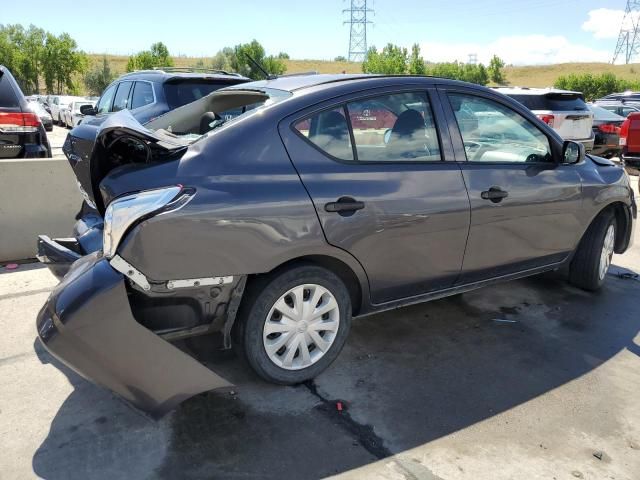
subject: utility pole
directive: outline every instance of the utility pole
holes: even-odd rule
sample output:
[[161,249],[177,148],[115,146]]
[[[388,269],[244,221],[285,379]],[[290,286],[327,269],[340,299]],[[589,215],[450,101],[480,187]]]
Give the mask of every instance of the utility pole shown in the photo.
[[629,64],[632,59],[640,52],[640,0],[628,0],[617,43],[612,63],[615,63],[620,56],[624,56],[626,64]]
[[349,61],[360,62],[364,60],[367,52],[367,25],[373,23],[368,19],[369,15],[374,13],[373,9],[368,8],[367,0],[350,0],[350,9],[343,9],[343,13],[349,13],[349,19],[343,22],[350,25],[350,31],[349,50],[348,57]]

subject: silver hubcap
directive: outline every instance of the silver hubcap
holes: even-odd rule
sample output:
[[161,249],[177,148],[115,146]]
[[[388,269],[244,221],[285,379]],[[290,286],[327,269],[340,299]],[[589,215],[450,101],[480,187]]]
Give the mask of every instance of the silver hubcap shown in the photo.
[[279,367],[288,370],[297,370],[305,368],[313,364],[323,357],[333,344],[339,328],[340,317],[338,304],[332,293],[324,287],[314,284],[303,284],[290,289],[277,300],[267,316],[263,331],[263,342],[265,350],[270,360]]
[[609,225],[604,240],[600,260],[599,276],[600,280],[603,280],[609,268],[613,254],[614,250],[615,240],[615,230],[613,225]]

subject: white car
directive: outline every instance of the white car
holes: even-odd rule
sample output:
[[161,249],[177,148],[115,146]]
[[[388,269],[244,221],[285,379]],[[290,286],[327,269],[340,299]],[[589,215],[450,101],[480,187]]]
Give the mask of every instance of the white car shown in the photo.
[[61,111],[69,106],[70,103],[78,97],[70,96],[54,96],[50,105],[52,119],[54,124],[62,124]]
[[94,108],[96,102],[92,100],[88,100],[79,100],[73,101],[65,108],[61,110],[60,115],[60,123],[64,126],[69,128],[73,128],[79,124],[83,120],[84,116],[80,110],[82,106],[88,105]]
[[504,87],[496,87],[495,90],[516,100],[527,107],[543,121],[553,128],[563,139],[575,141],[583,144],[587,153],[592,152],[594,145],[593,120],[594,116],[585,103],[583,94],[579,92],[548,88]]

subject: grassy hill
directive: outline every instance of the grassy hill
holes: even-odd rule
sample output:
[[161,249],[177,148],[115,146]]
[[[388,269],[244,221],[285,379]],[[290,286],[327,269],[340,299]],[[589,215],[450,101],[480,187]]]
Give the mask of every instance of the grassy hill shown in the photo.
[[[563,64],[532,66],[510,66],[505,68],[505,75],[509,84],[520,86],[541,87],[552,86],[554,82],[559,76],[574,73],[578,74],[587,72],[595,74],[611,72],[619,77],[630,80],[640,80],[640,64],[622,65],[613,65],[605,63],[567,63]],[[311,60],[286,60],[287,73],[297,73],[309,71],[317,71],[321,73],[358,73],[362,72],[360,63]],[[107,57],[114,71],[121,73],[125,72],[128,57],[122,56],[108,55]],[[186,67],[195,65],[200,58],[194,57],[173,57],[176,67]],[[92,64],[97,64],[102,61],[102,55],[92,53],[90,57]]]

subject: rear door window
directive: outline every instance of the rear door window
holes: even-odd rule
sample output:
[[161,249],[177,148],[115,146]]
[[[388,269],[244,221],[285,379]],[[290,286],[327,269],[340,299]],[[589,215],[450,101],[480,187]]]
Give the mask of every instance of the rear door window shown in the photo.
[[315,146],[330,156],[341,160],[365,162],[441,161],[441,157],[439,141],[431,107],[426,93],[408,93],[386,94],[385,95],[350,102],[343,106],[321,112],[294,124],[295,130]]
[[397,93],[349,103],[347,107],[359,161],[389,162],[404,161],[437,161],[441,160],[439,143],[431,106],[425,93]]
[[354,160],[350,133],[346,115],[343,107],[339,107],[331,110],[327,110],[314,115],[310,118],[297,122],[294,126],[295,130],[322,151],[335,158],[350,161]]
[[109,87],[103,94],[96,107],[97,113],[107,113],[109,112],[117,86],[117,84]]
[[154,103],[154,98],[153,87],[150,83],[142,81],[135,82],[131,104],[131,109],[134,109]]
[[112,111],[116,112],[122,110],[129,108],[129,95],[133,82],[121,82],[118,87],[115,97]]

